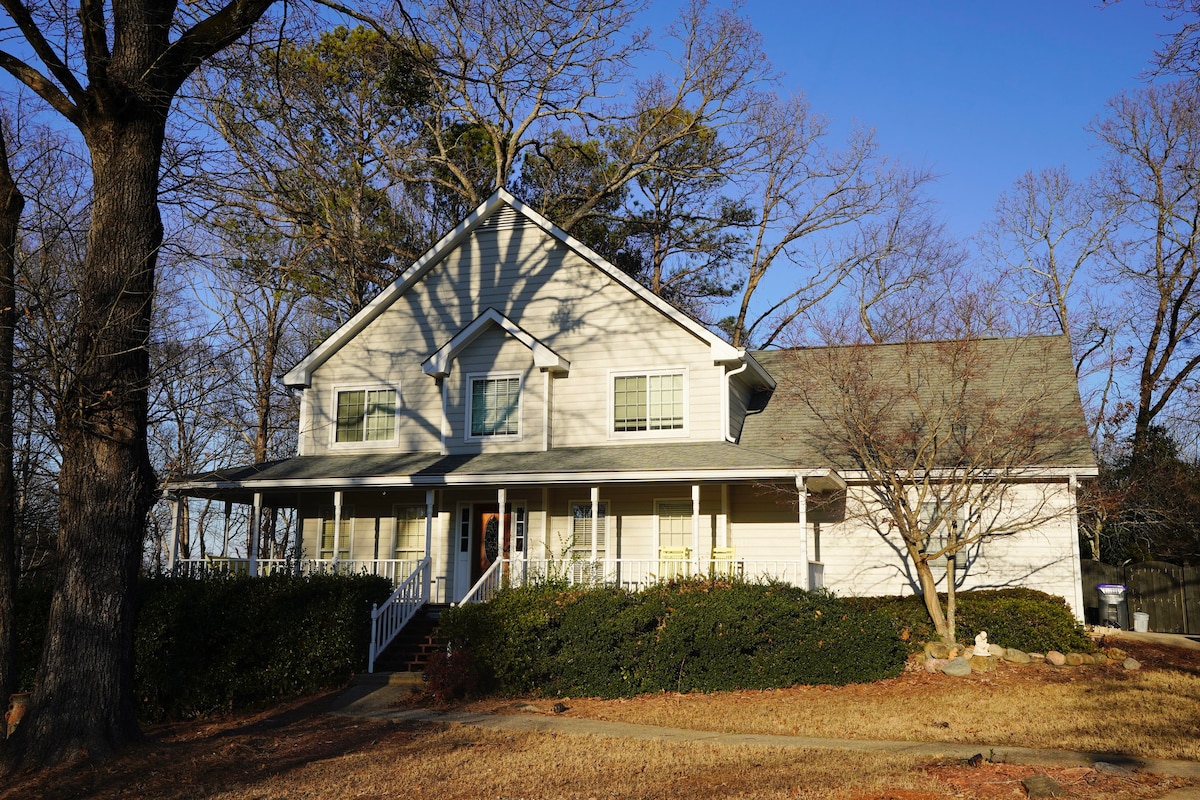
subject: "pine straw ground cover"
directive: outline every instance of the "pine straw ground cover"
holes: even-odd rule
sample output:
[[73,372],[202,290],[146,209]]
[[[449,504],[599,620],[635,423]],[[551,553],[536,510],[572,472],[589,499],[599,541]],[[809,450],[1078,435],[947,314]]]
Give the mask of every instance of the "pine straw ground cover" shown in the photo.
[[[377,800],[384,798],[569,798],[611,800],[738,797],[743,798],[831,798],[835,800],[936,800],[943,797],[988,800],[1026,796],[1020,780],[1036,773],[1050,776],[1075,797],[1156,798],[1187,782],[1148,774],[1116,776],[1085,768],[1069,769],[983,763],[973,768],[960,762],[935,763],[907,756],[720,746],[709,742],[667,743],[497,732],[440,724],[396,724],[324,715],[328,697],[316,697],[263,714],[148,728],[146,741],[112,762],[52,771],[0,784],[0,800],[23,798],[211,798],[223,800],[310,798]],[[880,719],[903,712],[914,693],[938,694],[926,675],[911,672],[895,680],[867,686],[682,697],[659,695],[627,701],[567,701],[572,715],[608,709],[607,717],[662,708],[675,715],[684,704],[696,722],[731,716],[761,717],[754,696],[773,696],[775,705],[797,705],[785,725],[807,717],[830,716],[847,703]],[[1067,698],[1086,695],[1068,673],[1037,670],[1020,682],[1010,677],[967,679],[958,685],[987,691],[1008,686],[1008,720],[1058,712],[1026,699],[1036,687],[1058,687]],[[1175,654],[1127,645],[1154,672],[1174,676],[1176,690],[1196,700],[1194,681],[1200,680],[1200,658],[1188,662]],[[940,730],[952,741],[969,740],[968,732],[930,726],[920,736],[933,741]],[[511,709],[513,702],[495,700],[474,706]],[[1194,729],[1180,728],[1170,738],[1196,738]],[[921,718],[956,725],[959,717],[941,720],[922,710]],[[946,703],[973,701],[970,692]],[[1092,719],[1093,728],[1107,725],[1105,719]],[[1152,697],[1169,689],[1145,689]]]

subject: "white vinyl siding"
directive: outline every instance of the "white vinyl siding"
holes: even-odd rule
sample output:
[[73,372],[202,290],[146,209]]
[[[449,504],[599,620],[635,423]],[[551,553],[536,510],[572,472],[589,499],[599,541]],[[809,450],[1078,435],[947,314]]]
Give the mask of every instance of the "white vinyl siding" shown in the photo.
[[[539,229],[524,224],[519,230],[479,229],[451,251],[387,309],[314,371],[306,400],[312,412],[304,452],[316,456],[341,446],[334,436],[337,389],[363,387],[382,380],[396,387],[396,452],[436,452],[444,446],[452,453],[496,449],[541,449],[547,391],[528,349],[497,329],[483,332],[453,363],[451,376],[440,382],[423,373],[422,362],[489,307],[497,310],[570,361],[570,373],[550,380],[550,447],[576,447],[607,443],[614,437],[720,439],[724,366],[713,364],[711,347]],[[684,374],[683,428],[613,434],[612,375],[656,375],[666,372]],[[469,439],[466,375],[519,373],[522,377],[520,435]],[[442,422],[443,392],[447,400],[445,427]]]
[[469,410],[469,438],[520,436],[520,402],[521,380],[519,376],[490,377],[470,377]]

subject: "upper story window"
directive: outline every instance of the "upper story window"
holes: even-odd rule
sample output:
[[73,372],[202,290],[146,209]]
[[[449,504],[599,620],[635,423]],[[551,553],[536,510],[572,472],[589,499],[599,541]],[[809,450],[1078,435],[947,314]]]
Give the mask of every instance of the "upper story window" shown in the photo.
[[613,431],[619,433],[634,432],[684,430],[684,374],[680,372],[666,372],[615,376],[613,386]]
[[521,378],[515,375],[498,376],[469,376],[469,397],[468,406],[469,428],[468,438],[499,437],[515,437],[520,435],[520,400]]
[[397,393],[395,389],[361,389],[337,391],[336,427],[336,443],[363,442],[389,442],[395,437]]

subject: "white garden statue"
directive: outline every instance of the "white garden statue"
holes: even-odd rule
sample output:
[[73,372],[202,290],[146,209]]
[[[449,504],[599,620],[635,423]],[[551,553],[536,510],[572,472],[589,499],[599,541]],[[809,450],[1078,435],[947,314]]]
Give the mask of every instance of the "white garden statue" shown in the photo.
[[973,651],[974,655],[989,656],[989,645],[987,641],[987,635],[986,631],[980,631],[978,635],[975,638],[975,642]]

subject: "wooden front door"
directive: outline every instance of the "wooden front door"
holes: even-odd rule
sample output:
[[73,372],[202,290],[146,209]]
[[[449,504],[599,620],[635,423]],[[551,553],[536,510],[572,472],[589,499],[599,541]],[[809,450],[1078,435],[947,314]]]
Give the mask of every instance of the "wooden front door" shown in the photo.
[[499,538],[501,520],[498,504],[475,506],[474,532],[471,559],[471,580],[472,586],[494,562],[508,549],[512,534],[511,507],[506,508],[504,519],[505,538],[502,543]]

